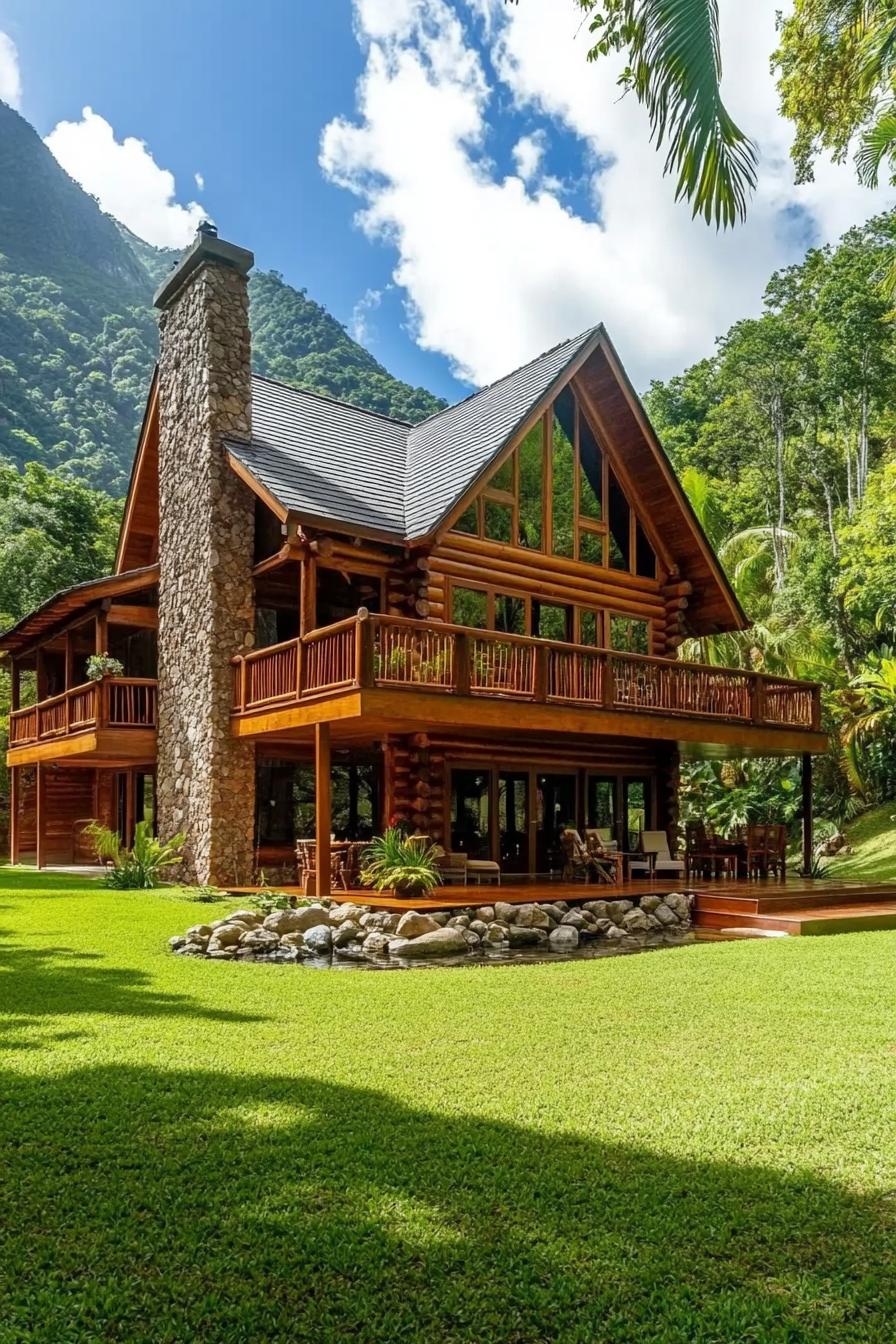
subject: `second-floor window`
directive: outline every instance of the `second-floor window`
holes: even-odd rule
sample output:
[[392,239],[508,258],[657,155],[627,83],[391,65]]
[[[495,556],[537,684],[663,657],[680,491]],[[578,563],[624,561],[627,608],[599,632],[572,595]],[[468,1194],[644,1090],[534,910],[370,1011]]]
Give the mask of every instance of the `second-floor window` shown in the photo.
[[656,577],[656,558],[642,526],[570,385],[560,391],[549,410],[530,428],[513,453],[497,467],[479,493],[454,524],[454,530],[489,542],[544,552],[562,558],[652,578]]

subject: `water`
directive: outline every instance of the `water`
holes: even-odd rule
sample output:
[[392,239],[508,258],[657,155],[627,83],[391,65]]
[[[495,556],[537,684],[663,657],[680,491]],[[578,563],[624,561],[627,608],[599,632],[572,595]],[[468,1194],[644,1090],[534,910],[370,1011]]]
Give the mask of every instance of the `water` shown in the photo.
[[599,959],[694,945],[698,943],[730,940],[728,936],[715,930],[691,928],[673,932],[656,933],[610,941],[599,939],[580,944],[577,948],[554,950],[545,945],[511,948],[477,948],[465,953],[428,959],[403,959],[399,955],[357,959],[334,956],[303,958],[296,965],[310,969],[346,971],[371,971],[480,968],[492,965],[529,965]]

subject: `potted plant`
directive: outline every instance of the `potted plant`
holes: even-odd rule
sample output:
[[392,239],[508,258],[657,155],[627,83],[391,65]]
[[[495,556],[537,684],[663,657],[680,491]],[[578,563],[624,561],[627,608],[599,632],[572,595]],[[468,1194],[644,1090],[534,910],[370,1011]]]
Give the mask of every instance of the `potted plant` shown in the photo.
[[124,665],[120,660],[109,655],[108,652],[90,655],[87,660],[86,673],[89,681],[101,682],[105,677],[122,677],[124,673]]
[[421,844],[418,838],[403,835],[397,827],[391,827],[380,837],[375,837],[363,857],[360,877],[363,885],[379,890],[392,890],[399,898],[412,900],[428,895],[442,880],[437,861],[442,852],[437,846]]

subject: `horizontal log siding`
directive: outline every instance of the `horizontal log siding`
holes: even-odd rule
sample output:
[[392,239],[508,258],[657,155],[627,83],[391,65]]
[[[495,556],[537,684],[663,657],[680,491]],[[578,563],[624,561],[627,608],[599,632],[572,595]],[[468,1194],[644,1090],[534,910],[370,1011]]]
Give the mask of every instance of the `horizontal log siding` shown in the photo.
[[500,554],[483,554],[481,540],[450,532],[432,551],[428,594],[432,619],[451,620],[450,593],[452,584],[462,587],[488,585],[503,593],[524,596],[558,604],[584,607],[652,621],[653,653],[663,656],[669,615],[667,604],[660,582],[613,571],[588,567],[577,561],[510,546],[500,546]]

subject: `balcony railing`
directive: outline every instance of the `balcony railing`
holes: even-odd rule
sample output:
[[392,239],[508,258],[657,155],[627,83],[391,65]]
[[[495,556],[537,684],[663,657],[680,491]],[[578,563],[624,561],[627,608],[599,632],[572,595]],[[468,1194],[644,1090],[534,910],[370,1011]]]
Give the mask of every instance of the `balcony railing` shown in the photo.
[[14,748],[67,737],[90,729],[111,728],[155,728],[157,724],[157,683],[155,679],[135,678],[107,678],[100,682],[90,682],[12,713],[9,722],[9,746]]
[[718,719],[757,725],[820,730],[820,698],[817,684],[747,672],[415,620],[362,614],[287,642],[233,659],[233,713],[245,713],[305,702],[347,689],[379,688],[579,706],[621,711]]

